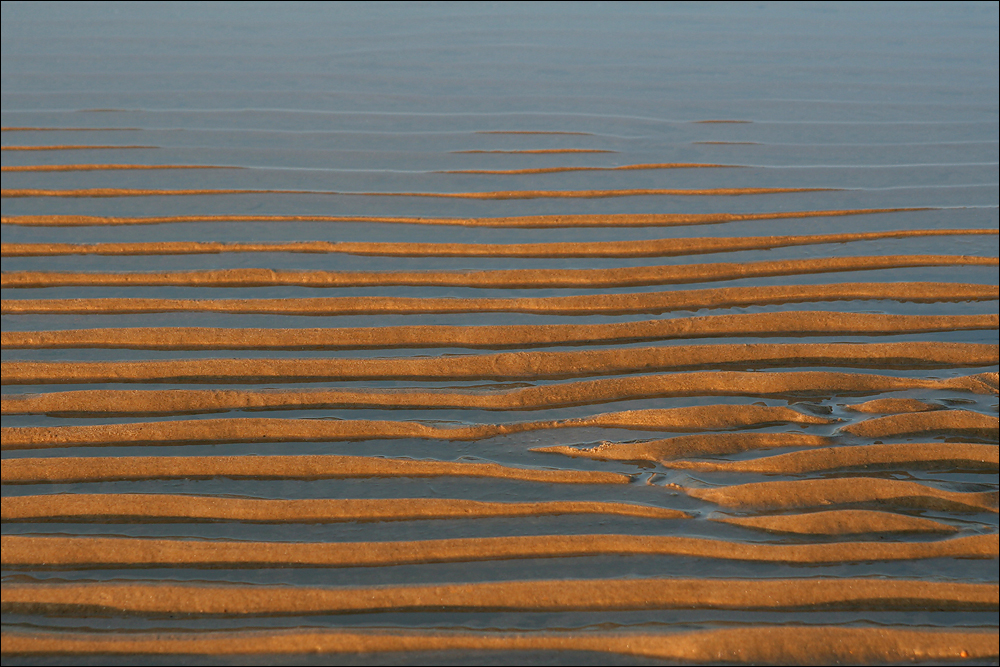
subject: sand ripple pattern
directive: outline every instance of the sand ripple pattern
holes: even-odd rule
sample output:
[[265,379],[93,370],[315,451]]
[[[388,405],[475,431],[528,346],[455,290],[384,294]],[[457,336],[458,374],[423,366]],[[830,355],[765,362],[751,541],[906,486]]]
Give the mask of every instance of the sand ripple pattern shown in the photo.
[[[143,111],[4,112],[1,379],[3,660],[191,655],[266,662],[319,652],[319,660],[410,660],[421,651],[470,661],[646,659],[690,663],[798,664],[997,661],[998,470],[998,267],[995,205],[980,201],[996,174],[969,121],[788,122],[768,105],[744,118],[720,107],[681,121],[593,114],[342,112],[217,108],[169,112],[158,103]],[[900,105],[864,105],[865,113],[880,118]],[[934,101],[905,112],[919,118],[942,106]]]

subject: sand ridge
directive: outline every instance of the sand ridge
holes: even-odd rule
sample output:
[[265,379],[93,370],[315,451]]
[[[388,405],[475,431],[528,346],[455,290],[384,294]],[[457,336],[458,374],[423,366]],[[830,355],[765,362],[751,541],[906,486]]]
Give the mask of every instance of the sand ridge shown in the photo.
[[[121,244],[57,245],[52,248],[87,254],[87,250],[100,253],[104,247],[112,254],[187,254],[231,252],[279,252],[340,253],[364,256],[425,257],[620,258],[665,257],[821,244],[859,242],[886,239],[950,236],[997,236],[998,229],[927,229],[800,235],[779,235],[755,237],[713,237],[614,241],[499,244],[465,243],[377,242],[336,242],[316,241],[281,243],[159,242]],[[991,260],[980,260],[986,265],[992,265]]]
[[[751,278],[933,266],[998,266],[998,259],[972,256],[922,256],[918,255],[838,258],[745,263],[725,263],[603,269],[522,269],[464,272],[384,272],[298,271],[252,268],[181,271],[104,273],[84,272],[20,271],[5,272],[0,276],[2,288],[34,288],[60,286],[158,286],[249,287],[285,285],[328,288],[397,285],[422,286],[457,286],[477,288],[584,288],[621,287],[708,282]],[[54,256],[73,254],[124,254],[147,255],[145,248],[134,249],[133,244],[101,244],[97,246],[68,246],[61,244],[2,244],[0,254],[5,257]],[[268,251],[266,245],[223,244],[221,252]],[[153,251],[170,255],[162,243]]]
[[[748,313],[687,317],[603,324],[495,325],[408,325],[381,327],[296,328],[292,329],[179,327],[148,327],[73,329],[49,331],[2,331],[0,341],[3,349],[105,348],[179,350],[236,349],[367,349],[454,347],[494,349],[536,347],[552,345],[612,343],[737,336],[767,337],[778,336],[880,335],[986,329],[996,329],[1000,320],[996,314],[960,315],[900,315],[811,311],[786,311],[774,313]],[[872,407],[852,406],[857,410],[879,410]]]
[[0,217],[1,223],[23,226],[108,226],[184,223],[237,222],[366,222],[389,224],[447,225],[456,226],[514,228],[619,227],[681,226],[692,225],[723,224],[744,221],[817,217],[834,217],[938,210],[934,207],[898,207],[892,208],[846,209],[754,213],[634,214],[576,214],[467,218],[442,217],[338,215],[184,215],[139,217],[74,215],[20,215]]
[[883,438],[942,433],[989,439],[994,444],[1000,435],[1000,418],[968,410],[952,410],[902,414],[873,418],[845,425],[840,430],[855,436],[867,438]]
[[[143,523],[159,521],[229,521],[275,523],[324,523],[366,521],[400,521],[446,519],[469,519],[495,517],[528,517],[581,514],[592,514],[637,517],[655,519],[684,519],[692,516],[682,511],[652,506],[615,502],[565,501],[530,502],[486,502],[458,499],[423,498],[381,499],[326,499],[280,500],[158,494],[94,494],[72,493],[4,498],[2,513],[3,521],[24,521],[128,522]],[[518,471],[512,470],[508,479],[516,479]]]
[[603,555],[644,555],[679,556],[763,562],[830,564],[859,561],[946,558],[996,559],[1000,550],[1000,537],[996,534],[948,538],[930,542],[839,542],[833,550],[829,544],[763,544],[688,537],[602,534],[583,535],[550,535],[445,539],[399,542],[350,542],[320,543],[298,542],[206,541],[174,539],[82,537],[36,537],[9,535],[0,536],[0,563],[12,567],[41,566],[64,569],[103,567],[141,568],[154,567],[258,568],[263,567],[379,567],[423,563],[468,562],[536,558],[558,558]]
[[949,283],[843,283],[839,284],[712,288],[708,289],[550,297],[469,298],[397,297],[392,296],[220,299],[173,299],[124,297],[52,299],[3,299],[0,303],[0,314],[57,314],[62,313],[107,314],[169,312],[214,312],[329,316],[333,315],[498,312],[536,313],[570,315],[652,313],[758,305],[828,301],[883,300],[922,302],[992,301],[1000,298],[1000,287],[992,285]]
[[531,448],[531,451],[558,454],[573,457],[609,461],[642,461],[665,462],[688,456],[731,454],[748,451],[789,447],[822,447],[832,444],[832,439],[825,436],[797,433],[737,432],[687,435],[649,441],[626,443],[605,442],[595,447],[583,448],[563,445]]
[[456,477],[487,478],[561,484],[629,484],[632,478],[620,473],[591,471],[520,468],[491,463],[396,459],[360,456],[324,455],[279,456],[244,455],[240,456],[161,456],[16,458],[4,459],[0,472],[3,484],[68,483],[86,483],[103,481],[204,478],[221,477],[239,479],[335,479],[381,477]]
[[663,463],[668,467],[704,471],[774,474],[797,474],[858,467],[869,469],[875,467],[941,468],[967,470],[997,471],[1000,467],[1000,453],[996,445],[986,445],[959,443],[906,443],[902,444],[869,444],[858,446],[841,446],[800,451],[747,460],[733,461],[696,461],[676,460]]
[[1,427],[2,451],[74,446],[168,445],[184,443],[330,441],[412,438],[439,440],[469,441],[540,430],[593,427],[653,431],[692,431],[732,429],[781,423],[810,424],[831,424],[834,420],[805,414],[789,408],[751,405],[715,405],[615,412],[574,419],[442,427],[412,421],[283,419],[246,417],[78,426],[31,427]]
[[698,609],[826,609],[921,610],[931,607],[940,610],[997,610],[998,585],[908,580],[850,579],[783,579],[771,580],[729,579],[715,580],[693,579],[637,579],[580,579],[461,584],[329,588],[187,584],[100,583],[19,584],[5,586],[0,601],[5,611],[16,613],[72,612],[78,614],[89,611],[119,615],[158,614],[235,616],[437,610],[578,611],[687,608]]
[[[725,344],[603,349],[565,352],[551,351],[507,352],[438,358],[376,358],[366,359],[332,358],[287,359],[180,359],[157,361],[63,362],[3,361],[0,379],[4,385],[109,382],[218,382],[238,378],[241,383],[343,379],[491,378],[496,379],[524,378],[533,380],[705,368],[801,366],[849,366],[871,368],[983,367],[996,364],[1000,355],[999,345],[959,343],[914,342],[910,343]],[[929,414],[930,419],[942,419],[940,411]]]
[[954,526],[930,519],[891,512],[866,510],[827,510],[803,514],[754,516],[746,517],[720,516],[712,517],[711,520],[774,533],[784,533],[804,535],[833,535],[903,533],[956,533],[959,529]]
[[397,389],[242,390],[88,390],[3,395],[0,399],[0,414],[175,414],[247,409],[309,409],[343,407],[390,408],[465,408],[485,410],[535,410],[562,406],[603,403],[638,398],[717,395],[762,396],[813,396],[828,393],[873,393],[914,389],[945,389],[983,394],[996,393],[996,374],[983,374],[942,379],[926,379],[820,371],[766,373],[730,371],[695,372],[612,378],[544,385],[497,391],[476,391]]
[[873,504],[964,512],[986,511],[994,513],[998,512],[998,492],[962,492],[948,491],[917,482],[871,477],[842,477],[838,478],[759,482],[712,488],[694,488],[671,485],[670,488],[678,488],[692,497],[724,507],[762,509],[784,509],[853,504]]
[[998,654],[995,632],[986,631],[924,630],[814,625],[791,627],[749,627],[674,633],[586,633],[530,632],[517,634],[438,630],[429,632],[373,631],[281,631],[207,632],[196,634],[137,633],[115,634],[3,632],[3,653],[7,655],[98,654],[112,655],[135,654],[267,655],[445,651],[588,651],[684,662],[714,662],[808,664],[863,664],[918,661],[953,662],[962,659],[995,659]]

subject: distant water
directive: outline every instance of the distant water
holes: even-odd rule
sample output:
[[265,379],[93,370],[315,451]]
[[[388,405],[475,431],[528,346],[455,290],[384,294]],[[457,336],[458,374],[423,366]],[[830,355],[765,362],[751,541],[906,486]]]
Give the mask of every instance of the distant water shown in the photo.
[[81,663],[188,661],[304,660],[370,663],[741,661],[997,661],[998,12],[996,3],[898,4],[424,4],[4,3],[0,17],[3,256],[3,662]]

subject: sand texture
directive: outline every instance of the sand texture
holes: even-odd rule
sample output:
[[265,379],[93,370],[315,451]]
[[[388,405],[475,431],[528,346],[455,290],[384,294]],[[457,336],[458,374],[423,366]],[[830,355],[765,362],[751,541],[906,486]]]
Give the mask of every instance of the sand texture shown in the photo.
[[1000,378],[996,114],[997,4],[776,4],[631,3],[308,3],[291,11],[274,3],[138,4],[111,13],[89,3],[3,3],[0,332],[2,664],[684,664],[996,664],[1000,602]]

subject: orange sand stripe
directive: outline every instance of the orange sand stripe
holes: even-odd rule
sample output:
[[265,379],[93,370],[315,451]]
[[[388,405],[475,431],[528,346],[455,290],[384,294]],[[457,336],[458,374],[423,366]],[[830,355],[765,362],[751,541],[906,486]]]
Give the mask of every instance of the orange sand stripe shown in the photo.
[[579,153],[616,153],[619,151],[598,149],[581,149],[566,148],[562,149],[538,149],[516,150],[469,150],[451,151],[452,154],[556,154]]
[[919,434],[943,433],[988,438],[994,441],[1000,436],[1000,418],[966,410],[944,410],[934,412],[903,414],[870,419],[845,426],[840,430],[856,436],[867,438],[900,437]]
[[156,146],[142,145],[51,145],[47,146],[1,146],[0,150],[5,151],[45,151],[68,150],[83,150],[124,149],[156,149],[161,147]]
[[711,337],[746,336],[758,337],[860,334],[869,335],[986,329],[997,329],[999,316],[992,314],[957,316],[918,316],[810,311],[755,313],[587,325],[497,325],[461,327],[444,325],[291,329],[231,329],[188,327],[112,328],[47,331],[5,331],[0,334],[0,343],[4,349],[105,348],[185,350],[190,349],[359,349],[439,347],[496,348],[575,344],[589,344]]
[[675,485],[669,487],[683,489],[690,496],[726,507],[765,509],[782,509],[862,503],[881,504],[897,507],[911,507],[949,511],[998,511],[998,492],[956,492],[943,490],[915,482],[869,477],[847,477],[843,478],[764,482],[714,488],[686,488]]
[[0,538],[0,563],[12,567],[90,568],[95,566],[134,567],[176,566],[195,567],[373,567],[418,563],[491,561],[530,558],[558,558],[603,555],[641,555],[682,556],[763,562],[813,563],[840,563],[856,561],[907,560],[943,557],[993,559],[1000,553],[999,535],[977,535],[930,542],[901,543],[857,542],[838,543],[833,550],[829,544],[776,545],[669,536],[596,534],[588,535],[552,535],[451,539],[399,542],[310,543],[300,542],[247,542],[133,538],[30,537],[5,535]]
[[[225,252],[282,252],[341,253],[368,256],[438,257],[531,257],[548,258],[581,257],[666,257],[821,244],[858,242],[888,239],[946,236],[997,236],[998,230],[988,229],[936,230],[935,229],[813,235],[668,239],[607,242],[570,242],[523,244],[396,243],[392,242],[329,242],[319,241],[278,243],[169,242],[83,245],[55,244],[48,246],[58,254],[144,255],[151,254],[213,254]],[[17,255],[26,248],[33,254],[36,244],[6,247]],[[966,263],[993,264],[995,257],[981,260],[967,260]],[[677,272],[706,270],[703,266],[692,269],[684,267],[672,268]],[[645,270],[664,271],[660,266]]]
[[882,627],[874,628],[796,626],[792,627],[753,627],[691,632],[653,634],[613,633],[537,633],[509,634],[460,631],[404,632],[399,630],[350,632],[340,631],[201,632],[197,634],[134,633],[96,634],[61,632],[28,633],[3,632],[3,655],[97,654],[114,655],[143,654],[264,655],[438,651],[588,651],[684,662],[713,663],[724,657],[727,662],[760,664],[865,664],[927,661],[952,663],[967,659],[994,660],[998,654],[995,631],[909,630]]
[[353,521],[384,521],[589,514],[626,516],[661,519],[691,518],[689,514],[676,510],[624,503],[575,501],[506,503],[465,500],[418,498],[361,500],[348,499],[270,500],[153,494],[60,494],[4,498],[2,521],[76,521],[93,522],[120,521],[143,522],[170,520],[197,521],[231,521],[275,523],[327,523]]
[[657,440],[632,443],[613,443],[605,442],[593,448],[580,448],[568,446],[554,446],[533,448],[529,451],[560,454],[572,457],[588,458],[596,460],[631,461],[666,461],[686,456],[718,454],[731,454],[761,449],[792,447],[819,447],[829,445],[832,439],[826,437],[796,433],[720,433],[689,435]]
[[243,169],[243,167],[231,166],[191,165],[146,165],[124,164],[66,164],[62,165],[2,166],[0,172],[50,172],[83,171],[126,170],[189,169]]
[[489,583],[334,588],[281,587],[273,586],[110,583],[13,584],[4,587],[1,599],[4,609],[14,613],[80,613],[218,615],[248,615],[348,613],[387,611],[462,610],[580,611],[695,608],[700,609],[804,609],[937,610],[996,610],[999,588],[994,584],[970,584],[903,580],[849,579],[719,580],[645,579],[616,579],[516,581]]
[[3,451],[73,446],[114,446],[148,444],[165,445],[186,443],[328,441],[415,438],[439,440],[479,440],[503,435],[551,429],[592,427],[660,431],[696,431],[741,428],[777,423],[830,424],[833,420],[803,414],[789,408],[748,405],[717,405],[664,409],[642,410],[610,413],[575,419],[448,427],[430,426],[422,423],[378,420],[331,420],[252,418],[232,418],[83,426],[37,427],[1,427]]
[[465,174],[515,175],[522,174],[539,174],[584,171],[615,171],[638,170],[674,169],[697,168],[744,168],[744,165],[713,164],[707,163],[658,163],[656,164],[640,164],[609,167],[558,167],[523,169],[497,170],[440,170],[432,173]]
[[844,406],[849,410],[857,412],[873,414],[889,414],[915,412],[919,412],[942,409],[940,404],[930,404],[916,399],[896,398],[873,399],[860,404]]
[[720,224],[740,221],[813,217],[832,217],[886,213],[937,210],[932,207],[912,207],[908,208],[860,209],[732,214],[726,213],[704,214],[603,214],[581,215],[546,215],[490,218],[437,218],[415,217],[302,215],[203,215],[141,217],[120,217],[69,215],[29,215],[0,217],[0,223],[26,226],[87,226],[157,224],[195,222],[286,222],[305,221],[328,222],[369,222],[399,224],[420,224],[520,228],[609,227],[680,226],[687,225]]
[[253,409],[412,408],[428,409],[445,408],[495,410],[531,410],[576,405],[594,404],[639,398],[712,395],[767,396],[804,396],[853,393],[876,393],[914,389],[965,391],[983,394],[996,394],[996,373],[952,378],[944,380],[827,372],[768,373],[712,371],[605,379],[528,387],[501,391],[474,391],[399,389],[336,389],[243,391],[239,390],[89,390],[3,395],[0,399],[0,414],[65,414],[148,415],[160,413],[173,414]]
[[466,477],[569,484],[628,484],[631,478],[623,474],[591,471],[531,469],[504,466],[493,463],[473,463],[329,455],[283,456],[251,456],[234,456],[170,457],[166,456],[22,458],[3,460],[0,475],[4,484],[20,484],[66,482],[94,482],[124,480],[231,478],[238,479],[328,479],[382,477]]
[[994,445],[986,445],[955,443],[907,443],[855,446],[844,446],[795,452],[744,461],[672,461],[665,464],[670,467],[704,471],[749,472],[768,474],[794,474],[857,467],[896,467],[905,466],[909,468],[942,467],[970,470],[997,471],[1000,467],[1000,450]]
[[[702,264],[604,269],[523,269],[465,272],[374,272],[294,271],[250,268],[144,273],[108,273],[28,271],[2,273],[2,288],[30,288],[73,285],[171,285],[225,287],[287,285],[323,287],[405,285],[418,286],[461,286],[479,288],[623,287],[720,281],[734,279],[927,266],[998,266],[999,258],[971,256],[888,256],[793,260],[767,262]],[[73,246],[66,244],[2,244],[0,254],[5,257],[32,257],[77,254],[108,255],[192,254],[209,253],[208,244],[183,244],[102,244],[94,246]],[[297,246],[267,248],[267,244],[220,244],[220,252],[298,252]]]
[[954,533],[958,531],[956,527],[929,519],[899,514],[866,510],[832,510],[796,515],[772,515],[752,517],[719,517],[712,520],[769,532],[808,535],[824,535],[906,533]]
[[363,379],[529,378],[534,379],[610,375],[677,369],[724,368],[729,365],[766,367],[777,366],[842,366],[907,368],[989,366],[998,364],[998,345],[925,342],[899,343],[839,344],[744,344],[602,349],[570,352],[518,352],[433,358],[424,357],[357,359],[319,358],[297,359],[209,359],[115,362],[57,362],[5,361],[0,366],[4,385],[27,384],[112,382],[232,382],[316,381]]
[[452,193],[412,192],[364,192],[252,189],[190,189],[180,190],[105,188],[92,188],[69,190],[31,189],[10,189],[0,190],[0,197],[7,198],[51,197],[88,198],[97,197],[180,196],[232,195],[239,194],[293,194],[416,197],[498,200],[547,198],[601,198],[635,196],[727,196],[836,191],[841,190],[836,188],[727,188],[705,189],[631,189],[560,191],[534,190]]
[[289,298],[279,299],[211,299],[101,298],[55,299],[5,299],[0,302],[0,314],[114,314],[168,312],[215,312],[309,316],[497,312],[511,312],[562,315],[653,313],[760,305],[828,301],[887,300],[931,303],[938,302],[987,301],[1000,299],[1000,288],[994,285],[947,283],[841,283],[820,285],[788,285],[614,294],[597,294],[561,297],[476,298],[391,297],[387,296]]

